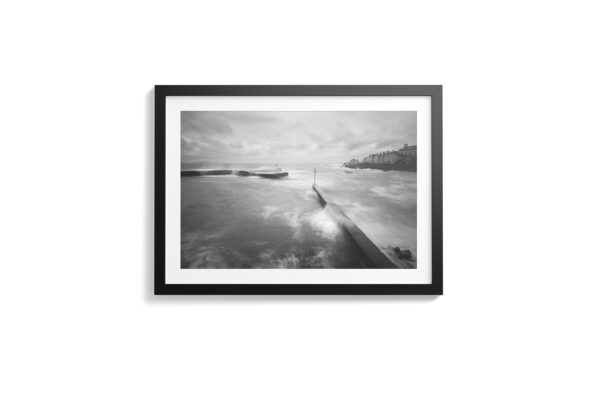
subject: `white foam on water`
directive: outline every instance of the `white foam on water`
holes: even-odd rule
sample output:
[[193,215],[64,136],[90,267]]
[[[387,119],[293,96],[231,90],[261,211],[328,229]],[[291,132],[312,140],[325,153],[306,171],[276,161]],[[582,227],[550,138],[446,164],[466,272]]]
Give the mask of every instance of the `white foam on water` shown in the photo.
[[305,191],[303,196],[304,200],[311,201],[318,201],[318,198],[314,190],[310,189]]
[[293,211],[289,211],[282,213],[282,217],[285,221],[291,228],[296,229],[300,228],[301,224],[301,223],[299,215],[297,208]]
[[260,253],[258,257],[260,263],[255,267],[260,268],[295,269],[296,268],[331,268],[332,266],[329,260],[330,252],[324,249],[320,250],[317,254],[310,256],[299,256],[293,253],[286,253],[282,255],[278,255],[274,250],[269,249]]
[[277,207],[269,206],[265,206],[263,207],[263,211],[261,214],[264,219],[268,219],[271,215],[277,211],[278,209]]
[[371,188],[370,187],[370,191],[381,197],[387,198],[392,200],[399,201],[403,200],[404,196],[402,194],[390,189],[389,187],[379,186],[375,186]]
[[340,232],[340,228],[336,221],[334,221],[328,213],[326,209],[323,209],[308,216],[309,223],[314,230],[323,237],[330,240],[334,240]]

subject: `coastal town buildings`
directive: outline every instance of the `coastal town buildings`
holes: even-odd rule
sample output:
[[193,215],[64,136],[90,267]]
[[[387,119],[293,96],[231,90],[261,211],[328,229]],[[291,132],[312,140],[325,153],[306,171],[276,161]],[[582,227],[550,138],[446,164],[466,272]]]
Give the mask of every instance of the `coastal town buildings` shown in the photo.
[[372,154],[370,154],[359,161],[360,160],[354,158],[348,162],[344,164],[346,167],[355,168],[367,168],[392,169],[412,171],[416,171],[417,159],[417,146],[405,144],[404,147],[397,150],[390,150]]
[[417,147],[416,145],[410,146],[406,144],[405,143],[404,147],[396,151],[399,155],[404,156],[415,156],[416,158],[417,152]]
[[361,162],[374,163],[386,163],[391,164],[395,162],[400,159],[400,155],[393,151],[386,151],[380,153],[372,154],[364,158]]

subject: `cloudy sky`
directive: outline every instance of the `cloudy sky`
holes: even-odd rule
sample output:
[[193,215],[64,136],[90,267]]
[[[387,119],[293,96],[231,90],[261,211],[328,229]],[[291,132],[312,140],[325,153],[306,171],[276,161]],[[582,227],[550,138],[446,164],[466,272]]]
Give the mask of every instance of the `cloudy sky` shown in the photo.
[[416,111],[370,111],[366,112],[346,111],[291,111],[258,112],[216,111],[182,111],[181,116],[181,152],[182,162],[206,161],[231,163],[240,162],[288,163],[292,162],[339,163],[355,158],[361,159],[370,153],[401,148],[405,144],[416,144]]

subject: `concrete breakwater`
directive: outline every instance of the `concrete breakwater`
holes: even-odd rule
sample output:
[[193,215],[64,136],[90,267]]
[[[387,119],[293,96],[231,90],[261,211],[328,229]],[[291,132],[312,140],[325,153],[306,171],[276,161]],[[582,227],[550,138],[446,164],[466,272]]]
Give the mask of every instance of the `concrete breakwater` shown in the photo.
[[279,169],[273,170],[230,170],[224,169],[222,170],[185,170],[181,171],[181,176],[200,176],[223,175],[253,176],[256,176],[266,178],[275,179],[288,176],[288,172],[283,171]]
[[367,268],[378,268],[382,269],[391,268],[398,268],[387,257],[362,231],[345,213],[338,205],[328,199],[324,191],[315,185],[312,186],[322,206],[327,206],[333,217],[342,228],[355,245]]
[[181,171],[181,176],[197,176],[218,175],[228,175],[232,174],[233,170],[183,170],[185,171]]

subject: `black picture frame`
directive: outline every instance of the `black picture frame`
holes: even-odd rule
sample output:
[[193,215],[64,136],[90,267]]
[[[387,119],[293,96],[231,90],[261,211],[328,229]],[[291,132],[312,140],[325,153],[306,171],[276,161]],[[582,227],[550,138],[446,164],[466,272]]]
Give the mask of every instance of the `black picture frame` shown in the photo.
[[[443,295],[443,167],[442,134],[442,85],[266,85],[155,85],[155,182],[154,219],[154,294],[159,295]],[[432,205],[431,213],[432,233],[432,279],[430,284],[166,284],[165,279],[165,217],[166,107],[166,99],[171,96],[427,96],[431,97],[431,165],[432,177],[431,181]]]

